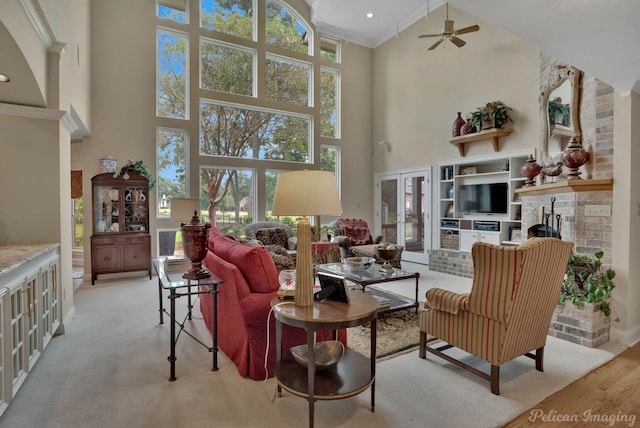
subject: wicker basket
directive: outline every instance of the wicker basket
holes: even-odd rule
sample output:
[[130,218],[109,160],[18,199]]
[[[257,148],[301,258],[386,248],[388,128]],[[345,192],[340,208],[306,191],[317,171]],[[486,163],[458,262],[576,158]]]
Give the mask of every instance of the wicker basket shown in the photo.
[[441,230],[440,239],[440,249],[459,250],[459,232],[452,230]]

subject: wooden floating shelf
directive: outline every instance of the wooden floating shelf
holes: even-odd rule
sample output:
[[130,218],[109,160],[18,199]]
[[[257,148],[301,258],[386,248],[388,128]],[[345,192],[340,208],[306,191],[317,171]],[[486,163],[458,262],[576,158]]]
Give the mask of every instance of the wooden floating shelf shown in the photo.
[[491,140],[495,152],[499,152],[499,139],[509,135],[514,131],[511,129],[503,129],[493,128],[495,129],[484,130],[479,132],[461,136],[450,139],[449,142],[453,145],[457,146],[461,156],[465,156],[465,144],[486,140]]
[[515,193],[525,196],[544,195],[549,194],[573,192],[598,191],[607,191],[613,189],[613,178],[607,179],[595,179],[587,180],[577,179],[560,182],[524,187],[515,189]]
[[552,125],[550,129],[551,136],[552,135],[557,135],[561,137],[571,137],[573,134],[572,128],[561,125]]

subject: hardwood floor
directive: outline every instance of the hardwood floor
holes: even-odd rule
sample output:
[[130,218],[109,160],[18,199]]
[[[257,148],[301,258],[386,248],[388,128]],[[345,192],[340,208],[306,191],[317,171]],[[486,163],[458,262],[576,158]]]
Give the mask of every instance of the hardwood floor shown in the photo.
[[614,359],[546,399],[533,408],[506,424],[503,428],[530,427],[537,427],[541,426],[545,428],[560,427],[627,427],[640,426],[640,344],[624,352]]

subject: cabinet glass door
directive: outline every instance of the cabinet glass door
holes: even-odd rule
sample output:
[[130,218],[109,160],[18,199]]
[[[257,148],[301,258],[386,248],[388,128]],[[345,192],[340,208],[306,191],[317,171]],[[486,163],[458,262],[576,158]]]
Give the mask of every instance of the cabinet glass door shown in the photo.
[[97,233],[120,232],[120,219],[119,204],[120,192],[117,186],[94,186],[94,193],[93,198],[95,218],[94,228]]
[[147,204],[148,192],[146,187],[139,187],[129,186],[124,188],[124,232],[148,231],[148,211]]

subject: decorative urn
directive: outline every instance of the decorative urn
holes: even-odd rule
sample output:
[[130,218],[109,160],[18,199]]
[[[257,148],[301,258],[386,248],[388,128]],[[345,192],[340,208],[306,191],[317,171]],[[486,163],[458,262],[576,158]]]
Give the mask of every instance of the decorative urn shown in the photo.
[[532,154],[530,154],[526,162],[522,165],[521,170],[522,174],[528,179],[525,182],[525,187],[534,186],[535,182],[534,180],[537,175],[541,172],[542,166],[538,164]]
[[206,270],[202,268],[202,264],[207,252],[207,240],[211,226],[209,223],[201,224],[196,211],[195,211],[190,223],[182,223],[181,227],[183,243],[184,253],[191,262],[192,266],[191,270],[183,275],[183,278],[195,280],[203,278],[209,277],[210,273]]
[[589,158],[589,152],[585,150],[582,145],[574,135],[569,143],[561,155],[561,160],[564,166],[565,166],[569,169],[569,173],[567,173],[567,180],[572,180],[581,179],[580,175],[581,171],[578,169],[587,162]]

